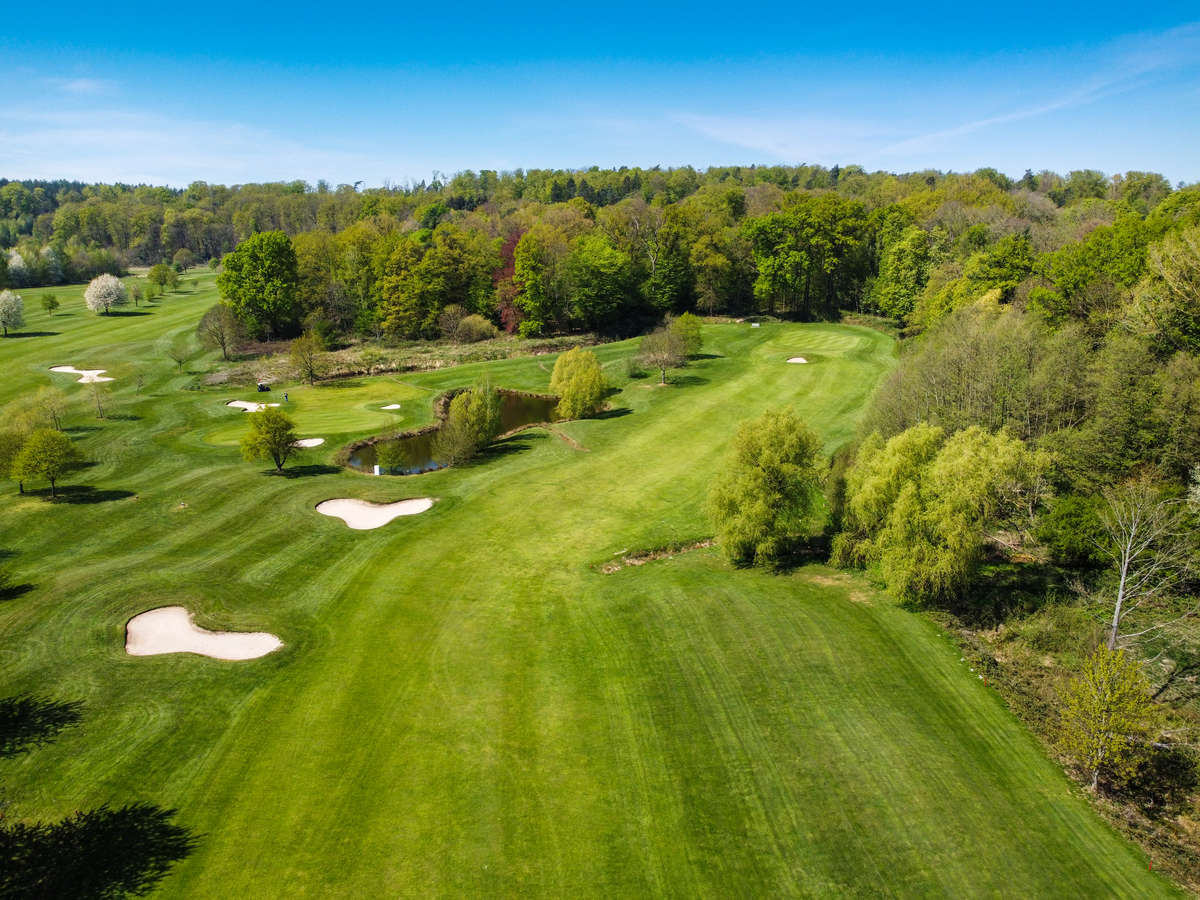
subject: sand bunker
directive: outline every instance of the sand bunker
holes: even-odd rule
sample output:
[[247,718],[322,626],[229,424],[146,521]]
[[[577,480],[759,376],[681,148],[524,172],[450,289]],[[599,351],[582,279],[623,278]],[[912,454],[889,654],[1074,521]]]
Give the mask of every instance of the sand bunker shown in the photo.
[[105,376],[101,374],[108,370],[101,369],[99,370],[81,370],[71,366],[55,366],[50,368],[50,371],[54,372],[80,375],[81,377],[77,379],[77,383],[92,383],[114,381],[112,377]]
[[309,448],[319,446],[325,442],[325,438],[308,438],[295,441],[294,443],[296,447],[305,448]]
[[387,410],[393,410],[401,408],[401,404],[396,403],[392,403],[381,407],[382,409]]
[[194,625],[191,615],[183,606],[168,606],[147,611],[131,618],[126,625],[126,651],[129,655],[142,656],[188,652],[225,660],[246,660],[263,656],[283,646],[282,641],[272,634],[257,632],[211,632]]
[[226,405],[230,407],[236,407],[248,412],[262,411],[268,407],[279,407],[280,403],[258,403],[247,401],[238,400],[228,401]]
[[795,364],[804,364],[808,362],[805,358],[797,356],[797,357],[788,358],[787,362]]
[[342,519],[350,528],[358,530],[368,530],[380,527],[388,523],[396,517],[419,514],[431,508],[434,501],[430,498],[415,498],[388,504],[376,504],[356,499],[333,499],[322,502],[316,506],[317,511],[325,515]]

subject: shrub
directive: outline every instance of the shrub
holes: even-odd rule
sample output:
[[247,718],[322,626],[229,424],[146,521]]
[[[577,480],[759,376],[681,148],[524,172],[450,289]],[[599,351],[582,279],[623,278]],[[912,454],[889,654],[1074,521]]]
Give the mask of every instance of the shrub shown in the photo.
[[493,338],[499,334],[497,327],[491,322],[482,316],[478,315],[469,315],[462,319],[457,326],[455,333],[458,343],[473,343]]
[[551,391],[559,396],[560,400],[556,410],[557,416],[564,419],[582,418],[593,414],[600,409],[607,386],[598,360],[593,352],[576,347],[560,355],[555,364],[551,379]]

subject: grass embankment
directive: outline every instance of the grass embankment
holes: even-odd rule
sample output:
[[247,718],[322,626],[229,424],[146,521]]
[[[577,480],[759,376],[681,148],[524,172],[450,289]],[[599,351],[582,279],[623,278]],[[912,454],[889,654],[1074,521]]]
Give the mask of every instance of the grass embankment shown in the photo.
[[[429,397],[488,372],[500,387],[546,390],[550,356],[287,390],[301,435],[328,438],[279,478],[237,457],[245,415],[225,406],[229,390],[185,391],[214,361],[200,354],[180,374],[163,349],[185,339],[212,297],[209,278],[194,295],[170,296],[149,315],[103,319],[68,301],[50,336],[0,341],[0,402],[52,382],[82,397],[71,431],[95,466],[71,480],[94,487],[90,504],[0,494],[0,543],[26,592],[0,604],[4,694],[27,691],[85,703],[83,722],[51,745],[0,763],[11,817],[56,817],[102,803],[142,799],[179,809],[179,820],[200,835],[199,849],[163,883],[164,896],[688,895],[863,894],[1145,896],[1169,892],[1138,852],[1107,827],[930,623],[894,607],[859,580],[814,566],[787,576],[731,571],[712,548],[604,575],[601,564],[628,551],[706,537],[702,501],[740,420],[788,402],[834,447],[849,438],[868,392],[891,363],[891,339],[865,328],[733,324],[707,328],[705,357],[664,388],[621,376],[632,342],[597,348],[620,388],[606,417],[560,426],[587,453],[536,429],[501,442],[476,466],[393,480],[327,469],[341,441],[429,420]],[[123,625],[130,615],[166,603],[188,606],[202,627],[272,631],[287,646],[257,661],[230,664],[189,655],[131,659],[123,653]],[[419,495],[439,498],[432,511],[363,533],[314,512],[317,501],[340,496],[389,501]],[[55,363],[109,369],[117,420],[88,417],[85,387],[45,371]]]

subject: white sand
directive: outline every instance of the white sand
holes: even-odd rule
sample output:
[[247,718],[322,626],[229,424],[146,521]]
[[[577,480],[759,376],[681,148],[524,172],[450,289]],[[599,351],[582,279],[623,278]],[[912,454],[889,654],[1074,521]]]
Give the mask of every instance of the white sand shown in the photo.
[[225,660],[246,660],[263,656],[283,646],[282,641],[272,634],[259,632],[212,632],[195,626],[190,613],[184,607],[171,606],[154,609],[135,616],[128,621],[126,628],[126,651],[129,655],[142,656],[187,652]]
[[238,400],[228,401],[226,405],[230,407],[236,407],[248,412],[262,411],[268,407],[279,407],[280,403],[260,403]]
[[77,383],[92,383],[114,381],[112,377],[102,375],[106,370],[102,369],[98,370],[81,370],[71,366],[55,366],[50,368],[50,371],[61,373],[81,375],[81,377],[77,379]]
[[786,362],[796,364],[804,364],[808,362],[805,358],[796,356],[788,359]]
[[387,410],[393,410],[401,408],[401,404],[393,403],[394,404],[389,404],[381,407],[382,409]]
[[388,504],[376,504],[356,499],[333,499],[322,502],[316,506],[317,511],[325,515],[342,519],[351,528],[357,530],[367,530],[380,527],[390,522],[396,517],[419,514],[431,508],[434,501],[430,498],[415,498]]
[[295,441],[295,447],[308,448],[319,446],[325,442],[325,438],[307,438]]

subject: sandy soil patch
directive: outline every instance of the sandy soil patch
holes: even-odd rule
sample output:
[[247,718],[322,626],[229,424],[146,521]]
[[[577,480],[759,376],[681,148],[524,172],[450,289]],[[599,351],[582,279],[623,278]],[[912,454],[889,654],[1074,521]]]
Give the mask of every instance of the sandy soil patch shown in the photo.
[[797,356],[788,359],[787,362],[794,364],[806,364],[807,360],[802,357]]
[[381,409],[386,410],[395,410],[401,408],[401,404],[397,403],[394,403],[382,406]]
[[86,383],[107,382],[115,380],[111,377],[105,376],[101,374],[108,370],[101,369],[97,370],[81,370],[71,366],[62,365],[50,367],[50,371],[60,373],[73,374],[81,376],[77,379],[77,383]]
[[193,653],[224,660],[244,660],[262,657],[284,645],[276,635],[259,632],[213,632],[196,626],[186,608],[178,606],[168,606],[147,611],[131,618],[126,625],[126,653],[135,656],[146,656],[173,653]]
[[268,407],[279,407],[280,403],[261,403],[239,400],[228,401],[227,406],[243,409],[244,411],[251,412],[261,411]]
[[306,438],[295,441],[295,447],[308,448],[319,446],[325,442],[325,438]]
[[430,498],[415,498],[387,504],[376,504],[356,499],[330,499],[319,504],[315,507],[321,514],[342,519],[351,528],[357,530],[368,530],[381,527],[398,517],[418,514],[426,511],[432,507],[434,501]]

